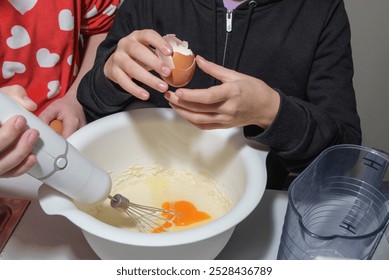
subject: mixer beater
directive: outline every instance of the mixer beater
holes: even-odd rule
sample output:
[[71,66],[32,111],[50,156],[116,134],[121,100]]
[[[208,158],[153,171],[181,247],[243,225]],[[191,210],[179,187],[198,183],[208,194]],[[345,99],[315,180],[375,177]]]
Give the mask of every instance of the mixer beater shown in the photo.
[[168,219],[167,217],[174,217],[180,214],[171,211],[160,208],[137,204],[132,202],[127,198],[118,193],[113,196],[109,195],[110,203],[111,207],[119,211],[125,212],[126,215],[134,222],[137,227],[139,231],[147,233],[154,232],[168,232],[168,228],[170,228],[173,224],[172,219]]

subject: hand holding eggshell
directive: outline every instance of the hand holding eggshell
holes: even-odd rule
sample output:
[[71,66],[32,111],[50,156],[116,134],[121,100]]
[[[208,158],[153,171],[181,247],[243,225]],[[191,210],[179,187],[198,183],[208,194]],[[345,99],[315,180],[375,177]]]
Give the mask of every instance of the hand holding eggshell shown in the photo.
[[[176,38],[176,35],[167,35],[163,37],[158,33],[151,29],[145,29],[143,30],[137,30],[119,40],[116,50],[110,56],[107,60],[104,66],[104,73],[107,78],[121,86],[125,91],[142,100],[149,100],[150,94],[143,85],[151,88],[164,94],[168,90],[168,86],[181,87],[185,85],[192,79],[195,68],[195,58],[187,43]],[[158,76],[150,71],[153,70],[160,75]],[[183,63],[175,62],[176,60],[181,61],[185,58]]]
[[167,56],[171,55],[173,51],[170,45],[160,34],[153,30],[149,29],[144,30],[136,30],[119,41],[116,49],[107,60],[104,66],[104,73],[107,78],[121,86],[125,91],[142,100],[147,100],[150,96],[149,92],[139,84],[148,86],[153,89],[163,93],[168,89],[168,84],[159,77],[150,72],[154,70],[162,76],[169,76],[172,70],[159,58],[155,50]]
[[162,53],[157,50],[156,52],[159,57],[171,68],[171,74],[167,77],[162,77],[162,79],[170,85],[174,87],[182,87],[188,84],[191,80],[194,74],[196,64],[195,61],[195,57],[192,51],[188,47],[188,43],[177,38],[175,35],[170,34],[163,37],[172,46],[173,50],[173,54],[170,56],[163,55]]

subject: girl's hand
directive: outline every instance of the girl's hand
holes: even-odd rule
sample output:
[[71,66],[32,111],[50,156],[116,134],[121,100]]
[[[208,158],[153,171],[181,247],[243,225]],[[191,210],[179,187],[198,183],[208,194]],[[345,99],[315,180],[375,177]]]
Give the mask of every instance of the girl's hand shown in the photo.
[[205,89],[179,89],[174,93],[169,91],[165,93],[165,97],[176,111],[180,115],[196,126],[202,129],[211,129],[237,127],[248,125],[257,125],[263,128],[267,128],[273,121],[278,111],[280,102],[280,98],[278,93],[261,80],[223,67],[210,62],[197,55],[196,62],[198,67],[211,76],[222,82],[222,84]]
[[144,89],[136,84],[134,80],[146,85],[162,93],[168,91],[168,84],[148,71],[154,70],[161,75],[166,77],[170,75],[171,69],[155,54],[155,48],[165,55],[172,55],[172,47],[167,43],[163,37],[153,30],[138,30],[123,38],[119,42],[116,50],[109,58],[104,66],[104,72],[107,78],[120,85],[126,91],[140,99],[145,100],[149,99],[149,93]]
[[69,137],[73,133],[86,124],[86,119],[82,107],[76,99],[74,94],[67,92],[65,96],[55,101],[48,106],[38,117],[48,125],[52,120],[57,119],[63,122],[63,127],[62,136],[65,138]]

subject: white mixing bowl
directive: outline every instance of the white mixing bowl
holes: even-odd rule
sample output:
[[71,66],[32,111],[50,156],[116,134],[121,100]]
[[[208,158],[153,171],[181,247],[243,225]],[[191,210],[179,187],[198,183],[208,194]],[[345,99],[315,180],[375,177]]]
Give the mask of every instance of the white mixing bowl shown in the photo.
[[108,171],[122,172],[132,165],[157,165],[171,167],[187,168],[196,171],[205,171],[216,179],[224,189],[223,194],[232,202],[232,209],[220,218],[207,224],[185,231],[162,234],[151,234],[127,231],[104,223],[77,208],[71,199],[52,189],[44,186],[39,191],[39,200],[44,211],[48,214],[64,216],[81,229],[87,241],[101,259],[214,259],[225,246],[234,230],[235,226],[248,216],[261,200],[266,184],[266,170],[265,165],[266,151],[256,148],[245,140],[239,128],[203,131],[195,127],[180,117],[171,109],[147,108],[114,114],[91,123],[79,130],[67,140],[95,163]]

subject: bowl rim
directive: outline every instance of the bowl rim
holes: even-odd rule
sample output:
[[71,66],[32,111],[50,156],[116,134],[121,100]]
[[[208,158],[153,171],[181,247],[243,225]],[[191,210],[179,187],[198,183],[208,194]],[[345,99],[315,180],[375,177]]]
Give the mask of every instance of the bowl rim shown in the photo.
[[[265,161],[267,155],[267,151],[245,144],[239,151],[245,159],[243,162],[248,175],[246,188],[237,204],[225,214],[216,220],[202,226],[187,230],[165,234],[153,234],[128,231],[109,225],[78,209],[70,198],[55,190],[45,185],[40,188],[38,192],[38,198],[42,208],[48,215],[60,215],[64,216],[83,231],[87,232],[91,235],[104,239],[125,244],[139,246],[155,247],[172,246],[193,243],[218,235],[234,227],[241,222],[254,210],[261,200],[264,193],[267,179]],[[143,108],[120,112],[108,116],[97,120],[83,127],[68,138],[68,142],[79,149],[86,145],[85,142],[80,140],[79,135],[85,134],[93,138],[106,133],[97,128],[103,125],[111,130],[116,129],[121,126],[128,124],[129,117],[145,120],[154,120],[157,115],[164,119],[182,122],[186,122],[186,120],[180,117],[171,108]],[[207,133],[213,133],[224,136],[234,134],[241,131],[238,127],[237,128],[224,129],[208,130]],[[96,234],[96,227],[101,230]],[[245,141],[243,135],[241,140]],[[259,171],[257,167],[261,167]],[[261,174],[260,170],[264,170]]]

